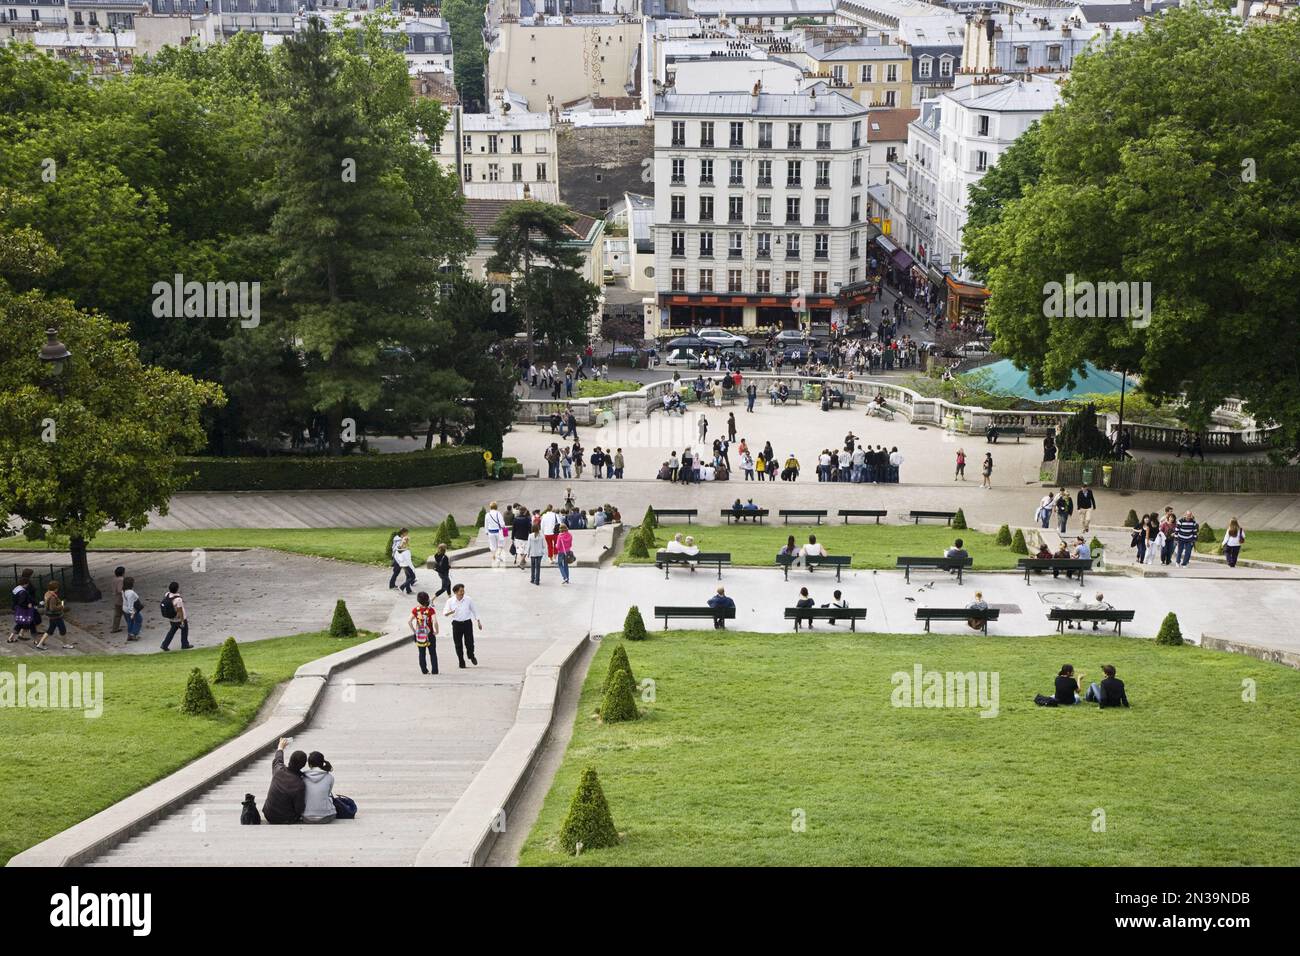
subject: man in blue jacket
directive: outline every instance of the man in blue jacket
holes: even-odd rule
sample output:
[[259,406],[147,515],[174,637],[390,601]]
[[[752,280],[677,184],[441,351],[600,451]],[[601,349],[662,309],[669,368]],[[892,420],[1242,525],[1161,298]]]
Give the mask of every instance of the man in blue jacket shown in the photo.
[[[730,609],[734,610],[735,606],[734,601],[730,597],[726,596],[724,587],[719,586],[715,595],[708,600],[708,606],[720,612]],[[725,629],[725,617],[721,616],[715,616],[714,621],[714,625],[715,629]]]

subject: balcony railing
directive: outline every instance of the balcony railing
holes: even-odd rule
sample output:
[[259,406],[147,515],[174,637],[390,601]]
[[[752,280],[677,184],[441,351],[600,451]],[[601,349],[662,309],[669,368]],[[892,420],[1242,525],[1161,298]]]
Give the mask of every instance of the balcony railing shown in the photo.
[[730,148],[744,149],[744,145],[743,140],[733,139],[729,143]]
[[797,260],[801,258],[801,254],[798,248],[787,248],[785,258],[788,260]]
[[729,186],[735,187],[744,185],[743,177],[729,177]]
[[827,150],[831,149],[831,140],[818,140],[816,146],[817,150]]
[[704,186],[710,186],[714,185],[714,180],[712,176],[704,176],[702,175],[699,181],[699,185]]
[[685,216],[684,212],[678,211],[673,211],[670,216],[670,221],[685,221]]
[[673,176],[670,180],[670,185],[684,185],[686,181],[684,176]]
[[700,144],[700,148],[714,148],[714,140],[711,138],[706,139],[701,137]]
[[759,177],[757,180],[757,186],[761,188],[770,188],[772,185],[772,181],[771,177]]
[[798,149],[802,148],[801,139],[793,138],[788,140],[787,147],[789,149]]
[[854,176],[851,180],[851,186],[861,186],[861,176]]
[[758,149],[772,149],[772,140],[769,138],[760,138],[758,142]]
[[707,212],[701,211],[699,218],[699,222],[713,222],[713,215],[712,211]]
[[734,211],[730,211],[728,219],[729,223],[739,223],[743,222],[743,212]]
[[788,178],[786,184],[787,188],[792,188],[801,187],[802,182],[801,178]]
[[771,258],[771,254],[770,249],[759,249],[756,253],[756,258],[766,260]]
[[674,137],[671,141],[671,146],[676,147],[686,147],[686,141],[684,137]]
[[815,188],[830,188],[831,183],[829,178],[820,178],[815,181]]
[[743,251],[740,249],[733,248],[729,249],[728,258],[731,259],[739,259],[743,258]]
[[671,251],[671,258],[685,258],[685,247],[674,247]]
[[828,250],[819,250],[815,252],[814,257],[817,260],[829,260],[829,254]]
[[822,225],[829,224],[830,218],[828,213],[824,214],[818,214],[814,216],[814,225]]

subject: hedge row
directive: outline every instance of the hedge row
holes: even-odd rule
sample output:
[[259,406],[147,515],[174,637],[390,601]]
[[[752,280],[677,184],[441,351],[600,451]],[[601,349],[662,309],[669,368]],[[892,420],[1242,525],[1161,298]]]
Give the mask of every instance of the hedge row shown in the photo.
[[273,456],[262,458],[187,458],[182,460],[182,469],[194,475],[184,488],[189,491],[231,491],[413,488],[484,479],[486,475],[482,449],[474,446],[456,446],[393,454],[352,454],[335,458],[320,456]]

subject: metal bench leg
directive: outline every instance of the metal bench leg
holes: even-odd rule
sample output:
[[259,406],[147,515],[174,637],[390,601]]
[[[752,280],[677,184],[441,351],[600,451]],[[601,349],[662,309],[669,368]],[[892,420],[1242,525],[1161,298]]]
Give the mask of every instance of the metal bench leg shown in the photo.
[[842,566],[838,564],[836,566],[836,571],[837,583],[841,583],[841,572]]
[[722,564],[719,560],[717,568],[717,579],[720,580],[721,578],[721,570]]
[[927,616],[925,619],[925,632],[928,633],[930,632],[931,619]]
[[905,583],[910,584],[910,565],[905,565]]
[[984,636],[988,636],[988,619],[987,617],[983,619],[983,632]]
[[851,617],[850,619],[851,629],[852,631],[856,631],[856,618]]

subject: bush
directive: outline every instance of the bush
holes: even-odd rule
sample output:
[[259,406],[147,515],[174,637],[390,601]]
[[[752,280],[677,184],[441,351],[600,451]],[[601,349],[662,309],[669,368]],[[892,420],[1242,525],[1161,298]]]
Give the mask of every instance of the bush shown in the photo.
[[483,449],[475,446],[445,446],[427,450],[389,454],[354,453],[338,457],[276,455],[257,458],[184,458],[178,467],[191,478],[184,488],[189,491],[297,490],[334,489],[378,489],[423,487],[478,480],[483,477]]
[[201,716],[217,713],[218,706],[208,683],[199,668],[195,667],[191,672],[189,676],[184,697],[181,708],[182,712],[190,715]]
[[358,634],[344,600],[338,599],[336,605],[329,630],[330,636],[343,638],[354,637]]
[[651,505],[647,507],[641,526],[653,529],[658,527],[657,518]]
[[560,831],[560,842],[567,853],[576,854],[582,849],[587,850],[618,846],[619,837],[610,813],[608,805],[594,769],[589,767],[583,771],[579,785]]
[[634,720],[638,717],[634,687],[628,672],[620,670],[612,674],[612,679],[605,688],[600,708],[600,716],[604,722],[610,723]]
[[439,544],[445,544],[450,547],[453,542],[453,535],[449,529],[445,519],[435,530],[434,541],[435,546]]
[[1140,525],[1140,521],[1134,509],[1130,509],[1124,520],[1123,525],[1124,527],[1137,529]]
[[1095,554],[1103,549],[1104,545],[1098,538],[1094,536],[1089,543],[1090,550]]
[[216,683],[243,684],[248,682],[248,673],[235,639],[232,635],[223,643],[213,680]]
[[634,688],[636,683],[624,645],[620,644],[615,650],[611,656],[610,662],[602,689],[608,689],[615,676],[616,672],[625,672]]
[[1011,545],[1012,541],[1012,536],[1008,525],[1004,524],[998,530],[995,540],[995,544],[1004,547]]
[[633,532],[629,539],[627,551],[628,555],[634,558],[649,558],[649,551],[645,543],[644,537],[638,532]]
[[1174,612],[1169,612],[1165,617],[1158,632],[1155,642],[1160,645],[1175,646],[1180,646],[1184,643],[1177,617]]
[[475,522],[475,528],[480,529],[485,526],[486,512],[486,507],[481,507]]
[[1029,553],[1023,530],[1018,528],[1015,532],[1010,545],[1010,549],[1013,553],[1025,555]]
[[460,534],[458,524],[452,514],[448,513],[444,520],[444,522],[452,538],[458,537]]
[[623,636],[625,640],[639,641],[648,638],[643,618],[638,606],[633,605],[628,610],[623,627]]
[[958,530],[964,530],[968,527],[963,510],[959,508],[952,519],[951,528]]
[[1096,425],[1096,406],[1090,403],[1081,408],[1061,425],[1055,440],[1059,458],[1088,459],[1106,459],[1112,451],[1109,440]]
[[1218,543],[1218,537],[1214,529],[1207,523],[1202,523],[1199,527],[1197,541],[1203,543]]

